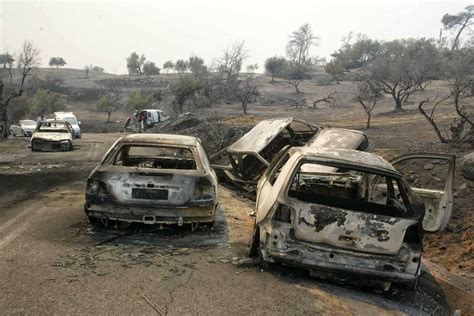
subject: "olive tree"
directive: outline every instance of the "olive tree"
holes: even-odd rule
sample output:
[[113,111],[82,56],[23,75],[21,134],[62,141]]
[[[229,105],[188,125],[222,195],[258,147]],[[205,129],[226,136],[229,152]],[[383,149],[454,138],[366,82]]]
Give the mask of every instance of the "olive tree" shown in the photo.
[[276,56],[266,58],[264,67],[265,69],[265,73],[271,77],[271,82],[274,82],[274,78],[278,76],[282,76],[284,73],[285,68],[287,63],[285,58]]
[[451,44],[451,50],[455,50],[460,48],[461,36],[463,32],[470,30],[470,28],[474,23],[474,5],[469,5],[462,11],[457,14],[452,15],[447,13],[443,16],[441,21],[445,30],[453,31],[454,37]]
[[313,60],[310,55],[310,50],[312,46],[318,45],[318,37],[314,35],[310,25],[305,23],[292,33],[286,47],[286,51],[289,61],[286,67],[285,76],[287,80],[295,89],[297,93],[300,93],[298,86],[302,82],[308,77],[308,73],[312,66]]
[[140,57],[136,52],[132,52],[130,56],[126,58],[127,66],[127,67],[129,74],[137,74],[141,75],[143,72],[143,68],[142,68],[145,62],[146,58],[143,53]]
[[395,103],[395,111],[403,110],[403,105],[414,92],[424,89],[430,82],[431,77],[437,72],[439,52],[431,39],[409,39],[405,40],[396,40],[383,43],[379,55],[375,59],[367,68],[369,79],[380,87],[382,93],[390,95],[393,99]]

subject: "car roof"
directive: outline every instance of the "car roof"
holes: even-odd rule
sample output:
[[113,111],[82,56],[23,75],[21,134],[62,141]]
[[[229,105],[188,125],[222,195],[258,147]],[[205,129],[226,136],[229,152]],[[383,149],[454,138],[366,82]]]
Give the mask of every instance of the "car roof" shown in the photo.
[[368,141],[367,137],[364,133],[360,131],[341,128],[323,128],[308,142],[307,147],[315,147],[351,149],[356,149],[364,142]]
[[73,112],[54,112],[54,115],[61,116],[75,116]]
[[339,149],[315,147],[294,147],[289,150],[290,154],[298,154],[306,158],[312,158],[324,160],[329,160],[346,163],[371,169],[379,169],[393,173],[398,173],[394,167],[390,163],[380,156],[372,153],[349,149]]
[[129,134],[121,138],[119,142],[126,143],[137,143],[164,144],[175,145],[196,146],[198,140],[196,137],[190,136],[170,134],[162,134],[140,133],[135,134]]
[[228,148],[227,151],[232,153],[258,153],[266,147],[275,137],[293,121],[292,116],[287,118],[278,118],[265,120],[261,121],[254,127]]

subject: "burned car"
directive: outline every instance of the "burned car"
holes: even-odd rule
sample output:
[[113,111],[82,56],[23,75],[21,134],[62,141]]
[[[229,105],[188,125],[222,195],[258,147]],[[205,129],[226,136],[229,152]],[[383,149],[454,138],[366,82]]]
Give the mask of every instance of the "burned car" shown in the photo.
[[32,135],[30,141],[32,151],[68,151],[73,149],[73,134],[71,125],[66,121],[52,120],[39,122],[35,131]]
[[338,128],[327,128],[289,117],[263,120],[238,140],[230,146],[212,156],[213,166],[217,173],[220,180],[243,189],[249,192],[254,192],[258,181],[279,151],[286,147],[301,146],[317,147],[340,148],[363,150],[368,149],[368,139],[364,133],[353,130]]
[[20,135],[26,137],[30,137],[35,130],[36,130],[37,124],[35,121],[31,120],[20,120],[18,125],[11,125],[10,128],[10,134],[15,137],[15,136]]
[[[375,154],[352,150],[303,147],[295,147],[280,153],[257,185],[256,218],[250,254],[259,258],[263,266],[268,266],[275,262],[307,268],[313,276],[373,286],[382,286],[386,291],[393,282],[415,287],[420,271],[420,265],[424,230],[432,232],[442,230],[447,226],[451,213],[455,156],[444,154],[410,154],[397,158],[390,163]],[[447,176],[444,189],[438,190],[410,186],[402,174],[393,167],[403,162],[413,165],[420,159],[435,159],[447,166]]]
[[131,134],[122,137],[113,144],[102,160],[99,166],[92,171],[87,182],[85,212],[92,223],[107,224],[108,221],[138,222],[146,224],[175,224],[179,226],[186,224],[213,223],[217,206],[218,196],[217,177],[212,169],[206,152],[199,139],[191,136],[156,134]]

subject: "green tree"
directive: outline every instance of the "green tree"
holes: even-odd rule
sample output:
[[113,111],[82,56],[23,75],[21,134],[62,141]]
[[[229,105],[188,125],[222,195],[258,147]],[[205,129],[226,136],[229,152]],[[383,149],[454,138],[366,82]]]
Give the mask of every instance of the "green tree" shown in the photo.
[[342,62],[337,59],[334,59],[325,65],[325,72],[332,75],[334,80],[338,83],[343,79],[344,73],[347,69],[343,66]]
[[374,61],[367,68],[369,80],[379,85],[382,93],[390,95],[393,99],[395,103],[395,111],[402,110],[402,106],[415,91],[422,90],[431,82],[430,79],[438,73],[439,59],[439,53],[432,39],[425,39],[416,39],[396,40],[383,43],[381,49],[380,53]]
[[270,57],[266,59],[264,67],[265,67],[265,73],[270,76],[271,76],[271,82],[274,82],[274,78],[278,76],[282,76],[284,72],[286,66],[286,62],[285,58],[281,57],[273,56],[275,57]]
[[100,112],[104,112],[107,113],[108,117],[107,119],[107,123],[110,123],[111,114],[116,111],[120,108],[120,104],[117,101],[117,100],[112,97],[103,95],[105,96],[100,97],[98,104],[97,102],[96,110]]
[[158,68],[154,62],[148,61],[149,62],[145,62],[143,66],[143,73],[147,76],[154,75],[158,75],[160,72],[160,68]]
[[188,65],[186,61],[181,59],[179,60],[177,60],[174,66],[176,71],[179,73],[182,73],[188,70]]
[[51,113],[62,110],[66,109],[66,101],[64,97],[60,94],[51,92],[47,90],[41,89],[36,92],[31,101],[32,113],[35,115],[46,114]]
[[204,64],[204,60],[200,57],[196,56],[191,56],[187,62],[188,68],[196,79],[201,77],[203,73],[207,72],[207,68]]
[[165,73],[169,74],[169,71],[174,69],[174,63],[170,60],[168,61],[166,61],[163,65],[163,69],[167,72]]
[[14,62],[15,60],[12,55],[11,55],[8,53],[3,53],[5,54],[0,54],[0,64],[4,65],[3,66],[3,69],[6,69],[8,65],[11,69],[11,66]]
[[66,65],[66,61],[61,57],[51,57],[49,62],[49,66],[57,68],[62,67]]
[[93,66],[91,70],[95,72],[102,73],[104,72],[104,68],[99,66]]
[[174,97],[173,103],[172,105],[174,109],[177,113],[183,113],[184,107],[187,102],[199,91],[200,91],[202,87],[200,83],[190,75],[182,75],[177,82],[172,85],[171,90]]
[[141,75],[143,72],[143,68],[142,68],[145,62],[146,58],[143,53],[140,57],[136,52],[134,52],[127,58],[126,59],[127,63],[127,67],[129,74],[137,74]]
[[153,96],[150,94],[143,93],[140,91],[136,90],[129,93],[129,94],[126,101],[126,107],[131,110],[140,110],[145,109],[150,107],[153,101]]
[[474,23],[474,5],[469,5],[462,11],[457,14],[452,15],[447,13],[443,16],[441,21],[445,30],[451,31],[455,34],[453,40],[452,38],[451,50],[455,50],[460,48],[460,44],[461,36],[464,31],[469,30]]

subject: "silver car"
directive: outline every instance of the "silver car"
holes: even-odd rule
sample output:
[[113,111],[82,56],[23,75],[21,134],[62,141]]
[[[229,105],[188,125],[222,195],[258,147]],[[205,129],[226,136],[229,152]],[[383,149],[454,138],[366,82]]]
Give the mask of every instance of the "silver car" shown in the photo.
[[35,130],[37,126],[36,122],[32,120],[20,120],[18,125],[11,125],[10,128],[10,134],[13,136],[22,135],[20,136],[30,137]]

